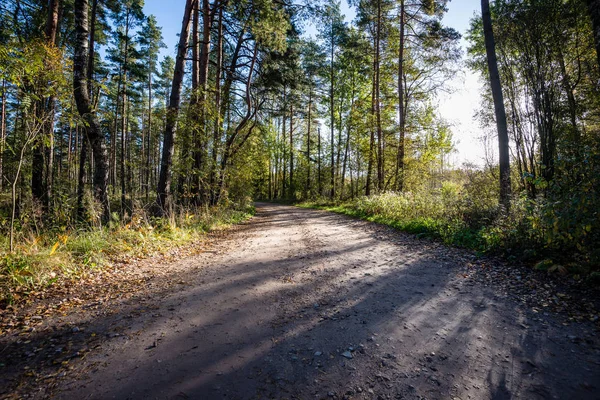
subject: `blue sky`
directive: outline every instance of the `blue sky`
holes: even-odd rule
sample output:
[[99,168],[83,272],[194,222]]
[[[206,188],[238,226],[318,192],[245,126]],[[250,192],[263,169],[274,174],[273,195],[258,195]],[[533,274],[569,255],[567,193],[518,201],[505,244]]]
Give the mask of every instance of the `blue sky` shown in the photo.
[[[445,94],[441,95],[438,100],[441,114],[453,127],[453,131],[456,144],[457,152],[451,159],[457,166],[466,160],[483,166],[483,146],[478,139],[481,134],[478,123],[472,118],[480,104],[479,92],[481,85],[479,77],[474,75],[465,67],[448,85],[455,91],[450,95]],[[169,54],[174,55],[174,50],[177,43],[185,5],[185,0],[146,0],[144,10],[147,15],[152,14],[156,16],[158,23],[162,28],[164,41],[168,48],[162,50],[162,57]],[[448,6],[449,10],[444,19],[444,24],[454,28],[464,34],[469,25],[469,21],[479,9],[480,3],[476,0],[451,0]],[[347,5],[346,0],[342,0],[342,9],[346,14],[346,18],[349,23],[354,16],[354,12]],[[462,47],[466,50],[466,41],[462,39]]]

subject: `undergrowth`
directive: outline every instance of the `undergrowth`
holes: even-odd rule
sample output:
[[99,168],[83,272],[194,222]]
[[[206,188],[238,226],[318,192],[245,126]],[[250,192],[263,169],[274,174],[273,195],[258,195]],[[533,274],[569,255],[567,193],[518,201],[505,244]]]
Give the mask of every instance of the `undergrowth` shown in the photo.
[[105,228],[79,227],[64,227],[40,233],[28,232],[19,232],[18,243],[14,252],[9,252],[7,240],[0,241],[0,306],[16,302],[26,297],[34,291],[51,285],[61,279],[74,278],[91,270],[108,266],[114,261],[129,257],[143,257],[189,243],[200,238],[208,232],[242,222],[254,214],[254,206],[244,206],[224,208],[218,207],[199,209],[194,213],[182,212],[169,219],[161,219],[150,217],[142,210],[135,211],[128,219],[128,223],[119,223],[116,215],[110,226]]

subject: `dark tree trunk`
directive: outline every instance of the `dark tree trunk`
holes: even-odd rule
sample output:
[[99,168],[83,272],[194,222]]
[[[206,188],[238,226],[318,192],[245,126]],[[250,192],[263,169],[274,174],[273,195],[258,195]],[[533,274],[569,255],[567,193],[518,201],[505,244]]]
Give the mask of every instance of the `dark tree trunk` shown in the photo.
[[110,176],[109,174],[110,183],[113,188],[113,194],[116,190],[117,178],[117,138],[119,130],[119,126],[121,106],[121,98],[120,94],[121,92],[122,70],[123,69],[119,68],[119,76],[117,86],[117,93],[115,105],[114,122],[114,128],[110,138]]
[[[43,137],[37,139],[33,152],[32,165],[31,188],[33,198],[38,201],[45,203],[45,188],[43,176],[44,174],[44,154],[45,146]],[[43,118],[40,112],[39,118]]]
[[87,157],[87,141],[84,137],[81,141],[81,149],[79,163],[78,183],[77,194],[77,215],[80,220],[84,220],[85,209],[83,203],[84,196],[85,190],[85,165]]
[[120,170],[121,202],[121,215],[123,216],[127,208],[126,202],[127,190],[126,180],[127,178],[125,171],[127,145],[128,121],[127,115],[128,113],[128,99],[127,95],[128,75],[129,30],[129,20],[130,16],[128,10],[126,15],[124,40],[125,40],[124,50],[123,71],[122,78],[123,82],[122,87],[122,102],[121,125],[121,139]]
[[147,133],[145,162],[144,187],[146,201],[148,202],[149,198],[150,175],[151,173],[151,159],[152,137],[152,75],[153,71],[150,71],[148,78],[148,112]]
[[308,110],[307,117],[308,121],[307,122],[307,177],[305,192],[304,197],[307,199],[312,196],[311,183],[311,160],[310,156],[311,152],[311,135],[312,99],[312,77],[310,78],[311,86],[309,92]]
[[195,7],[194,5],[193,13],[191,41],[192,55],[192,89],[194,93],[192,95],[192,102],[197,103],[199,75],[200,75],[200,43],[199,30],[200,18],[199,5],[197,1]]
[[[275,151],[275,163],[274,167],[275,171],[273,183],[273,194],[274,198],[278,198],[279,196],[279,188],[278,184],[279,176],[279,166],[280,162],[279,150],[279,146],[276,146]],[[276,130],[277,134],[275,142],[278,143],[279,141],[279,127],[278,125]]]
[[0,193],[3,188],[3,179],[4,181],[3,173],[4,151],[6,135],[6,81],[4,78],[2,81],[2,88],[1,103],[2,101],[1,109],[0,132]]
[[506,115],[500,78],[498,69],[490,9],[489,8],[489,0],[481,0],[483,26],[488,68],[489,72],[498,133],[499,155],[500,179],[500,203],[508,210],[510,206],[511,185],[510,176],[509,141]]
[[46,39],[47,43],[54,45],[56,41],[56,37],[59,17],[60,0],[48,0],[48,15],[46,21],[46,25],[45,29]]
[[[127,141],[126,143],[127,129],[127,102],[126,85],[125,83],[123,92],[121,128],[121,139],[120,148],[121,152],[120,157],[120,175],[121,197],[121,215],[125,215],[126,205],[126,191],[127,193],[126,184],[125,164]],[[126,83],[127,78],[127,74],[124,74],[124,79]]]
[[[282,165],[282,170],[283,174],[282,177],[282,189],[281,196],[283,197],[287,196],[287,165],[286,148],[284,144],[282,147],[282,158],[283,156]],[[286,127],[286,110],[287,112],[286,103],[286,88],[285,84],[283,89],[282,112],[282,118],[281,141],[285,144],[287,132]]]
[[87,78],[89,83],[88,87],[90,100],[94,104],[93,97],[93,85],[95,57],[95,44],[96,22],[98,3],[99,0],[93,0],[92,4],[91,15],[90,14],[91,20],[89,28],[90,32],[89,37],[89,50],[88,63]]
[[192,92],[189,110],[191,123],[191,143],[185,145],[181,148],[181,158],[185,160],[188,156],[188,146],[191,144],[191,153],[193,161],[193,174],[183,174],[179,176],[178,191],[181,197],[185,190],[185,183],[187,178],[190,193],[194,195],[193,200],[198,205],[200,198],[200,186],[202,158],[202,152],[201,115],[202,111],[200,110],[203,106],[200,103],[201,96],[199,83],[200,75],[200,33],[199,29],[200,25],[200,1],[197,1],[193,9],[193,15],[191,23],[191,39],[190,44],[192,56]]
[[295,197],[294,173],[294,168],[293,135],[293,105],[291,102],[290,107],[290,120],[289,143],[289,149],[290,153],[289,157],[290,163],[290,175],[289,194],[289,198],[293,200]]
[[202,100],[206,100],[206,93],[208,78],[208,72],[210,55],[211,33],[212,24],[214,20],[215,11],[218,6],[217,1],[214,2],[213,9],[211,9],[209,0],[202,0],[202,12],[203,30],[202,45],[200,51],[198,84],[202,92]]
[[102,223],[108,223],[110,216],[110,207],[107,189],[108,179],[108,169],[106,148],[103,135],[91,106],[87,77],[88,59],[88,0],[75,0],[75,24],[76,34],[74,46],[73,73],[74,95],[79,113],[87,124],[85,131],[91,147],[95,168],[93,182],[95,199],[102,205]]
[[184,75],[185,59],[187,51],[187,43],[189,35],[190,21],[193,8],[196,4],[197,0],[187,0],[183,18],[181,32],[178,45],[175,67],[167,113],[160,172],[159,181],[157,187],[157,214],[162,215],[168,214],[172,211],[171,196],[171,187],[174,146],[183,80]]

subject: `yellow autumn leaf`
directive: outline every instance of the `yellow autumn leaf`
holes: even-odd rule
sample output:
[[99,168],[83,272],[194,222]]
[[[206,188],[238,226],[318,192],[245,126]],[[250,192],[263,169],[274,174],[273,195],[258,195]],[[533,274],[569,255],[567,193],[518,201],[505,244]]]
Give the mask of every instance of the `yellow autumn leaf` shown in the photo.
[[60,245],[60,241],[57,241],[53,246],[50,252],[50,255],[53,255],[59,246]]

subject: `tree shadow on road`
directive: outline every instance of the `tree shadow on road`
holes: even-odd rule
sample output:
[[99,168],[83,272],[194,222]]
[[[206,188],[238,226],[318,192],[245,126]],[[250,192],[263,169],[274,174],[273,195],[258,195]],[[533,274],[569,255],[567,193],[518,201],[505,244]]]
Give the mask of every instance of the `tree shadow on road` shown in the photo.
[[[208,399],[283,398],[481,398],[497,399],[522,398],[595,398],[592,384],[600,369],[577,372],[578,382],[565,382],[574,377],[564,369],[577,366],[578,358],[561,339],[549,337],[548,328],[535,323],[519,307],[491,289],[461,276],[462,253],[375,226],[343,217],[306,210],[290,214],[289,209],[277,209],[264,218],[253,222],[248,229],[260,231],[267,224],[320,224],[363,232],[365,240],[344,243],[334,249],[321,246],[316,237],[307,243],[309,251],[260,262],[239,261],[201,273],[174,295],[171,289],[154,293],[150,302],[125,301],[112,316],[89,319],[83,326],[103,339],[102,349],[122,350],[122,355],[111,352],[105,357],[99,353],[78,365],[82,379],[63,385],[59,397],[172,398]],[[367,250],[380,246],[389,257],[373,261]],[[135,336],[143,331],[157,340],[136,343]],[[158,308],[153,319],[142,313],[153,303]],[[33,339],[34,345],[48,340],[42,336]],[[408,250],[419,257],[405,257]]]

